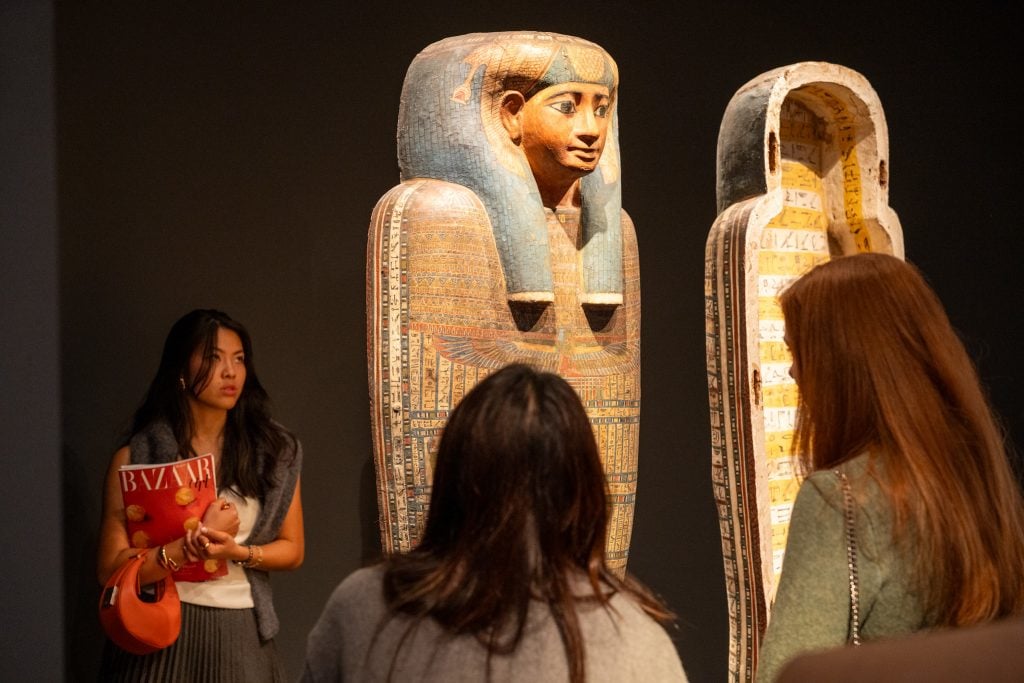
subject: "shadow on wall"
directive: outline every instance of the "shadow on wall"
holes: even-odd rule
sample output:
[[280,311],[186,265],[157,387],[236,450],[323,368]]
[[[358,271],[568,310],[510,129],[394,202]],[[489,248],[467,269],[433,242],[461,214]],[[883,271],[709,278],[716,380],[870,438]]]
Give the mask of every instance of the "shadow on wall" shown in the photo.
[[65,444],[62,455],[64,515],[63,538],[63,582],[65,613],[64,628],[64,641],[66,645],[65,681],[95,681],[98,670],[103,641],[97,614],[97,605],[100,589],[96,575],[96,552],[102,499],[96,493],[101,491],[102,483],[90,475],[89,459]]
[[382,559],[379,519],[376,490],[376,481],[374,465],[371,457],[366,457],[360,472],[359,497],[359,513],[361,546],[360,559],[361,566],[372,564]]

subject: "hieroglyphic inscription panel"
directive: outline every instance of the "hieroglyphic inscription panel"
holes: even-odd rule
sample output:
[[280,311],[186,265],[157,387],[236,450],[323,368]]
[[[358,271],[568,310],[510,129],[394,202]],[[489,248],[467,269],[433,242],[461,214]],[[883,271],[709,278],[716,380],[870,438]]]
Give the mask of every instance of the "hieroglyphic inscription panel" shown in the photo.
[[761,233],[757,287],[758,323],[757,332],[761,381],[768,492],[770,505],[772,586],[768,587],[769,601],[774,592],[782,566],[790,515],[798,487],[792,445],[798,396],[795,382],[789,372],[792,360],[784,339],[784,323],[778,303],[778,294],[795,279],[814,266],[829,259],[828,224],[822,164],[823,144],[818,135],[820,120],[805,107],[792,100],[786,100],[780,116],[780,155],[784,203],[782,211],[768,222]]
[[465,393],[489,373],[511,362],[522,362],[562,375],[580,396],[592,424],[608,482],[610,519],[606,546],[609,568],[624,572],[631,535],[636,490],[640,400],[639,349],[640,316],[638,259],[632,224],[624,213],[624,303],[600,319],[589,318],[580,300],[580,211],[569,208],[547,213],[547,224],[555,302],[537,309],[527,325],[517,324],[505,293],[491,229],[478,201],[468,190],[448,183],[418,180],[402,184],[384,197],[373,215],[368,258],[381,267],[368,269],[368,333],[374,415],[382,418],[374,423],[375,442],[389,447],[377,448],[378,472],[388,473],[377,481],[383,543],[387,552],[408,550],[418,542],[425,524],[437,443],[448,415]]

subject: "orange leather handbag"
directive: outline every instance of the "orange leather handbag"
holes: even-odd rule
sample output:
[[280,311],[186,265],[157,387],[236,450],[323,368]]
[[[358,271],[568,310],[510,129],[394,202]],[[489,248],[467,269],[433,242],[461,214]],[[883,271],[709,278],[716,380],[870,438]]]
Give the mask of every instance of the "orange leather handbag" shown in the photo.
[[146,556],[146,550],[128,560],[116,570],[105,585],[99,604],[99,618],[105,632],[116,645],[133,654],[144,655],[167,647],[177,641],[181,623],[181,608],[179,596],[173,579],[169,576],[152,585],[153,593],[142,593],[138,575]]

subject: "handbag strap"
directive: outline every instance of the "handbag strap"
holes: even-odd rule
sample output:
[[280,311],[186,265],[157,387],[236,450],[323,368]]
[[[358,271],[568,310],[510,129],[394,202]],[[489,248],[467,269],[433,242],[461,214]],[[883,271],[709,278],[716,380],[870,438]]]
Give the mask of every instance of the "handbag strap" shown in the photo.
[[115,569],[105,584],[100,600],[100,608],[101,612],[112,607],[117,602],[125,597],[125,591],[134,590],[137,595],[138,588],[138,571],[145,559],[146,549],[131,556]]
[[842,488],[844,513],[850,600],[850,632],[848,642],[854,645],[861,645],[859,618],[859,582],[857,566],[857,547],[856,542],[853,498],[850,485],[846,474],[838,469],[834,471],[839,480]]

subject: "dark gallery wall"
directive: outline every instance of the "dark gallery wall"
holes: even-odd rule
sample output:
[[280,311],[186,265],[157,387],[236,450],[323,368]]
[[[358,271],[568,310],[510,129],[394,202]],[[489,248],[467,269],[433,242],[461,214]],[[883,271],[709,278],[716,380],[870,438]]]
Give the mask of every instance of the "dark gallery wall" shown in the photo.
[[59,355],[57,191],[53,46],[53,10],[48,3],[14,0],[0,4],[0,445],[5,474],[0,543],[4,579],[0,591],[0,612],[5,624],[0,640],[0,680],[59,680],[63,670],[62,568],[60,547],[61,509]]
[[[1020,286],[1015,283],[1022,243],[1017,208],[1021,127],[1005,93],[1019,81],[1009,75],[1021,57],[1007,3],[979,4],[966,16],[894,13],[892,3],[798,11],[744,2],[680,9],[675,2],[561,4],[531,0],[506,7],[446,1],[403,6],[365,3],[280,3],[272,9],[205,3],[56,4],[55,30],[58,197],[59,224],[60,386],[45,385],[62,396],[62,449],[45,461],[63,467],[64,634],[67,679],[93,679],[101,642],[95,617],[94,551],[103,473],[119,434],[155,369],[163,337],[172,321],[194,307],[219,307],[245,323],[255,337],[257,365],[282,421],[302,437],[306,454],[303,483],[308,559],[298,572],[274,576],[276,603],[283,627],[277,641],[292,675],[300,673],[305,636],[337,580],[378,554],[365,363],[364,266],[368,218],[377,199],[397,182],[395,123],[404,71],[417,51],[441,37],[476,31],[534,28],[578,35],[602,44],[619,63],[623,202],[638,227],[643,290],[643,411],[638,500],[630,566],[680,614],[675,639],[692,681],[721,681],[727,668],[727,619],[716,514],[711,495],[704,353],[703,242],[715,216],[715,149],[719,120],[734,90],[768,69],[803,60],[832,61],[854,68],[871,80],[887,111],[891,144],[891,202],[904,226],[908,257],[927,273],[975,355],[998,409],[1019,441],[1024,433],[1024,404],[1013,380],[1022,376]],[[29,249],[27,268],[53,267],[46,254]],[[57,304],[43,292],[36,301],[46,314],[55,315]]]

